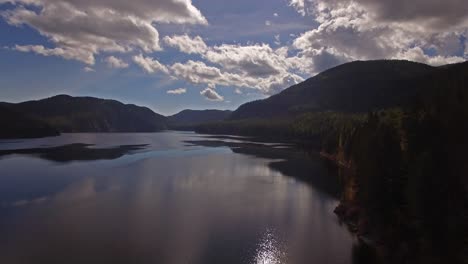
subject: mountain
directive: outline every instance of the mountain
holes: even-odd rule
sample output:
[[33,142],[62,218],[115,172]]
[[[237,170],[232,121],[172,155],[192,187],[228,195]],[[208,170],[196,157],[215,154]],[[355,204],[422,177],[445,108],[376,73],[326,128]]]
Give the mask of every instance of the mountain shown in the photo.
[[468,143],[468,62],[437,67],[402,61],[373,61],[350,63],[331,69],[268,99],[245,104],[231,114],[231,120],[197,126],[195,131],[203,133],[234,134],[251,136],[282,141],[296,141],[300,147],[312,152],[319,152],[323,158],[339,165],[339,178],[343,188],[339,205],[335,210],[341,221],[349,225],[351,231],[364,241],[371,241],[369,253],[377,255],[380,260],[373,263],[468,263],[468,157],[466,153]]
[[23,114],[14,111],[3,105],[0,105],[0,122],[2,125],[0,131],[0,138],[34,138],[52,136],[56,136],[60,133],[54,128],[42,121],[35,119],[29,117]]
[[468,158],[466,152],[468,142],[468,62],[440,67],[431,74],[419,80],[419,85],[423,87],[409,107],[388,109],[369,113],[365,121],[349,129],[335,126],[334,133],[327,132],[328,137],[322,137],[322,153],[348,169],[343,175],[344,191],[339,206],[335,211],[343,222],[348,223],[360,234],[379,242],[380,249],[386,247],[392,258],[387,263],[425,263],[468,263]]
[[3,104],[13,111],[23,114],[35,119],[40,120],[55,128],[61,132],[154,132],[166,129],[166,117],[158,114],[147,108],[130,104],[126,104],[113,100],[108,100],[89,97],[74,97],[66,95],[59,95],[42,100],[31,101],[15,104]]
[[[351,128],[365,120],[368,112],[395,108],[408,109],[415,108],[425,100],[433,102],[447,91],[442,90],[446,87],[440,84],[446,82],[449,86],[453,81],[468,75],[468,62],[437,67],[433,67],[423,64],[406,61],[359,61],[341,65],[322,73],[269,98],[244,104],[231,114],[228,120],[220,122],[200,124],[194,128],[195,132],[214,134],[230,134],[267,137],[275,140],[279,138],[287,139],[308,140],[315,138],[323,131],[327,131],[331,128],[345,126]],[[434,95],[434,83],[439,83],[439,91]]]
[[285,117],[305,112],[318,111],[365,112],[374,109],[379,109],[403,105],[413,98],[422,87],[415,84],[415,80],[431,73],[438,68],[423,64],[407,61],[382,60],[378,61],[357,61],[341,65],[326,71],[266,99],[247,103],[241,106],[233,112],[230,118],[236,120],[256,118]]
[[204,123],[208,123],[213,122],[222,121],[228,118],[232,111],[226,110],[184,110],[176,114],[168,117],[168,122],[171,127],[179,128],[182,127],[188,127],[199,124]]

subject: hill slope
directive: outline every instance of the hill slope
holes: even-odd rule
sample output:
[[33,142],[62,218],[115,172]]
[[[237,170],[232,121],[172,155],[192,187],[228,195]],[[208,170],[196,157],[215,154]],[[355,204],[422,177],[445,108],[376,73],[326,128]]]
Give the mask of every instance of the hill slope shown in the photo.
[[404,104],[421,89],[413,80],[431,73],[435,68],[424,64],[406,61],[399,61],[383,60],[381,61],[357,61],[341,65],[319,74],[299,84],[293,86],[269,98],[244,104],[231,114],[231,119],[235,120],[257,118],[265,118],[295,115],[299,113],[315,111],[366,112],[370,110],[398,106]]
[[[371,113],[365,122],[346,130],[341,127],[335,128],[336,133],[322,140],[326,155],[348,167],[344,181],[344,192],[340,205],[336,211],[340,218],[357,228],[357,232],[372,237],[390,249],[392,259],[385,263],[405,263],[410,259],[412,263],[468,263],[468,160],[466,153],[468,143],[468,62],[441,67],[420,83],[425,89],[421,91],[408,109],[389,109]],[[404,244],[405,248],[398,246]]]
[[59,135],[58,131],[46,123],[26,116],[20,113],[13,111],[6,106],[0,105],[0,122],[2,125],[0,131],[0,138],[31,138],[53,136]]
[[[196,131],[201,133],[224,134],[235,134],[240,135],[295,139],[304,138],[309,139],[314,137],[325,128],[335,127],[339,124],[360,123],[368,112],[394,108],[409,109],[417,107],[424,100],[433,101],[445,94],[443,85],[434,96],[434,83],[446,82],[449,86],[453,81],[468,75],[468,62],[438,67],[433,67],[422,64],[404,61],[371,61],[369,62],[355,62],[342,65],[318,75],[300,84],[291,87],[278,94],[266,99],[244,104],[231,114],[229,120],[221,122],[203,124],[195,127]],[[441,77],[449,74],[449,77]],[[397,76],[393,80],[391,76]]]
[[[263,138],[277,136],[282,140],[307,139],[317,144],[299,144],[308,151],[320,151],[322,156],[340,165],[340,179],[344,187],[339,206],[334,212],[360,236],[376,242],[377,248],[372,249],[380,260],[371,263],[468,263],[468,158],[466,152],[468,142],[468,62],[438,67],[432,67],[404,62],[401,69],[387,69],[392,65],[400,65],[400,62],[368,63],[357,63],[357,69],[344,65],[320,75],[268,99],[244,105],[233,113],[235,120],[202,125],[196,128],[200,132],[259,136]],[[315,108],[309,108],[307,113],[291,118],[292,108],[304,103],[315,103]],[[372,65],[384,69],[384,73],[372,72]],[[355,113],[369,108],[375,110],[365,114]],[[372,76],[359,76],[369,74],[361,71],[366,66]],[[394,80],[384,74],[395,74],[400,77]],[[334,76],[335,80],[327,80],[327,76]]]
[[36,101],[31,101],[15,104],[6,104],[11,110],[22,113],[36,119],[41,120],[52,126],[61,132],[153,132],[162,130],[166,128],[166,118],[154,112],[148,108],[129,104],[124,104],[114,100],[108,100],[89,97],[73,97],[66,95],[58,95],[53,97]]
[[226,110],[225,111],[221,110],[184,110],[176,114],[168,117],[168,122],[171,127],[186,127],[195,125],[203,123],[222,121],[228,118],[232,111]]

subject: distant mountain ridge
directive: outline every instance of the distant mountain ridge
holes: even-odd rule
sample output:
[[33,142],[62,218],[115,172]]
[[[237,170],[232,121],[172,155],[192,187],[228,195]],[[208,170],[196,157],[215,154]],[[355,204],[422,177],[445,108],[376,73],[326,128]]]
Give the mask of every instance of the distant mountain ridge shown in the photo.
[[56,136],[60,133],[54,128],[45,122],[35,119],[29,117],[21,113],[14,111],[10,109],[4,105],[0,105],[0,122],[2,126],[0,130],[0,139],[23,138],[36,138],[41,137]]
[[344,64],[323,72],[303,82],[290,87],[275,95],[263,100],[259,100],[247,103],[241,106],[231,114],[231,119],[236,120],[258,118],[285,117],[305,112],[328,111],[353,112],[366,112],[370,110],[398,106],[405,104],[418,93],[420,88],[415,83],[415,79],[429,74],[438,68],[424,64],[407,61],[385,60],[377,61],[357,61]]
[[163,130],[167,128],[166,117],[156,113],[148,108],[138,106],[131,104],[126,104],[113,100],[109,100],[90,97],[74,97],[67,95],[59,95],[48,98],[34,101],[30,101],[14,104],[2,104],[14,111],[44,122],[62,132],[154,132]]
[[[341,65],[326,71],[266,99],[252,102],[242,105],[230,115],[228,120],[221,122],[203,124],[195,127],[195,132],[211,134],[232,134],[248,136],[267,137],[275,140],[279,138],[297,139],[302,138],[310,139],[320,131],[335,127],[340,123],[355,123],[364,120],[369,113],[393,109],[411,110],[419,106],[425,99],[432,103],[438,98],[443,98],[454,91],[446,90],[456,81],[468,76],[468,62],[434,67],[419,63],[404,61],[358,61]],[[437,82],[439,89],[434,95],[434,86]],[[464,100],[460,95],[459,100]]]
[[180,128],[184,127],[188,128],[191,126],[200,124],[205,123],[216,122],[226,120],[230,115],[233,112],[229,110],[194,110],[186,109],[174,115],[168,117],[168,121],[169,127],[174,128]]
[[118,101],[91,97],[75,97],[67,95],[57,95],[48,98],[17,103],[0,102],[0,121],[5,124],[9,124],[0,131],[0,138],[31,137],[53,136],[59,133],[96,132],[158,132],[169,128],[180,130],[192,129],[194,125],[225,120],[233,112],[228,110],[184,110],[174,115],[168,117],[155,113],[151,109],[131,104],[125,104]]
[[[445,69],[450,69],[453,65],[436,67],[409,61],[382,60],[378,61],[357,61],[344,64],[323,72],[301,83],[294,85],[271,97],[243,104],[236,111],[208,110],[184,110],[174,115],[166,117],[154,112],[150,108],[92,97],[74,97],[67,95],[59,95],[44,99],[19,103],[0,103],[0,111],[5,125],[13,120],[5,118],[9,115],[16,117],[21,125],[21,131],[27,130],[26,119],[31,123],[31,131],[37,130],[39,136],[61,132],[155,132],[167,129],[186,130],[193,130],[201,124],[209,124],[206,131],[215,133],[219,127],[228,134],[231,129],[224,130],[226,122],[220,121],[236,121],[249,120],[244,125],[250,127],[252,122],[260,119],[270,122],[285,122],[305,113],[338,112],[345,113],[366,113],[374,110],[411,105],[415,97],[424,93],[429,84],[424,80]],[[16,130],[7,126],[2,131],[5,135]],[[229,125],[239,128],[238,124],[233,123]],[[26,136],[31,137],[36,133],[32,132]],[[285,127],[278,123],[277,127]],[[16,132],[21,136],[25,133]]]

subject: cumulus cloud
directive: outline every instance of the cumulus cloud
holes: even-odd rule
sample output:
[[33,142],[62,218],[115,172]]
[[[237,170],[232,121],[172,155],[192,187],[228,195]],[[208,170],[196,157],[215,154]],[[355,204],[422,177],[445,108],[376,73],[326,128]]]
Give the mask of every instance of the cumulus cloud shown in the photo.
[[187,92],[187,89],[185,88],[176,88],[178,89],[169,90],[165,93],[170,94],[178,95],[183,94]]
[[128,64],[122,60],[114,56],[110,56],[106,58],[105,61],[107,63],[108,67],[113,68],[121,69],[126,68],[130,65]]
[[290,5],[297,9],[300,14],[313,16],[318,23],[318,27],[302,34],[294,40],[293,47],[299,51],[299,55],[293,61],[304,73],[308,67],[310,73],[315,73],[344,62],[355,60],[380,59],[408,59],[435,65],[458,62],[468,59],[463,53],[468,30],[468,5],[462,4],[463,0],[438,1],[434,0],[417,0],[413,1],[399,0],[394,1],[380,0],[290,0]]
[[88,72],[95,72],[95,70],[93,68],[89,67],[85,67],[84,66],[83,71]]
[[[464,18],[453,20],[444,17],[449,13],[440,11],[431,13],[424,10],[414,16],[405,16],[401,14],[393,16],[383,10],[392,6],[391,1],[349,0],[290,0],[290,5],[297,9],[302,15],[311,15],[319,26],[299,35],[290,35],[294,40],[291,46],[286,46],[274,49],[267,44],[232,45],[228,44],[208,46],[200,36],[192,37],[185,35],[168,36],[164,38],[164,43],[185,53],[199,55],[201,59],[175,63],[167,69],[172,77],[185,80],[191,84],[206,85],[214,92],[216,86],[227,86],[235,88],[253,88],[264,94],[273,94],[303,80],[301,76],[309,76],[348,61],[374,59],[407,59],[435,65],[458,62],[467,58],[465,46],[465,41],[468,30]],[[281,46],[280,35],[274,35],[274,44]],[[419,10],[412,5],[424,3],[418,0],[407,4],[411,5],[410,9]],[[454,22],[445,30],[440,30],[448,20]],[[395,1],[400,9],[404,9],[402,0]],[[433,9],[437,5],[434,1],[428,0]],[[453,6],[457,0],[449,0],[447,4]],[[271,25],[269,20],[264,24]]]
[[196,7],[192,5],[191,0],[159,0],[155,1],[143,0],[128,1],[124,0],[0,0],[0,3],[11,3],[15,7],[0,12],[1,16],[11,25],[18,26],[27,25],[35,29],[42,35],[48,38],[56,47],[52,49],[30,49],[30,51],[47,56],[53,55],[81,61],[88,64],[94,64],[94,56],[101,52],[125,52],[137,49],[146,52],[151,52],[161,50],[159,42],[159,34],[154,25],[155,22],[164,23],[193,24],[207,24],[207,20]]
[[204,96],[205,96],[206,99],[212,101],[223,101],[224,99],[224,97],[220,95],[213,89],[209,87],[208,87],[200,92],[200,94]]
[[185,63],[176,63],[171,66],[171,71],[174,76],[178,78],[184,79],[189,82],[195,84],[208,84],[212,85],[221,84],[221,85],[229,83],[223,73],[221,73],[220,69],[206,65],[204,62],[190,60]]
[[45,56],[58,56],[68,60],[78,60],[90,65],[94,64],[95,60],[93,55],[87,52],[82,50],[78,50],[63,48],[47,48],[41,45],[16,45],[13,49],[22,52],[31,52]]
[[[178,48],[182,52],[189,54],[198,54],[203,60],[189,60],[185,62],[176,62],[162,71],[168,74],[175,79],[182,79],[190,83],[199,85],[207,85],[213,88],[217,86],[228,86],[236,88],[249,88],[256,89],[265,94],[273,94],[294,84],[303,81],[302,77],[292,72],[297,69],[298,62],[288,58],[288,48],[284,47],[276,49],[271,48],[268,44],[233,45],[225,44],[214,46],[208,46],[200,36],[192,37],[186,35],[164,36],[164,41],[167,45]],[[158,62],[152,63],[152,59],[148,57],[144,58],[140,55],[133,60],[144,69],[147,73],[153,73],[152,68],[148,65],[155,64],[158,69],[165,67]]]
[[265,77],[279,74],[286,70],[287,66],[283,60],[284,56],[277,54],[268,44],[243,46],[239,45],[229,45],[225,44],[225,45],[216,46],[209,50],[204,56],[210,62],[220,65],[224,68],[231,71],[236,71],[252,77]]
[[141,54],[140,54],[133,57],[133,61],[145,71],[148,73],[152,73],[159,72],[168,73],[168,70],[166,66],[162,64],[158,61],[157,60],[150,57],[145,57]]
[[[288,70],[284,60],[285,56],[281,56],[274,51],[268,44],[257,44],[244,46],[240,45],[232,45],[226,44],[208,47],[202,38],[198,36],[192,38],[187,35],[178,35],[180,36],[165,37],[164,42],[170,46],[176,47],[181,51],[188,54],[199,54],[204,59],[211,63],[216,64],[223,70],[240,75],[255,77],[266,77],[283,73]],[[188,65],[194,66],[194,72],[202,68],[212,72],[217,71],[214,67],[207,67],[205,64],[201,65],[194,65],[193,61],[188,63]],[[274,38],[279,38],[279,35]]]
[[311,1],[313,0],[290,0],[290,6],[293,6],[298,12],[304,16],[305,16],[307,9],[306,7],[313,2]]
[[[427,30],[435,27],[435,30],[445,30],[449,28],[455,28],[459,26],[466,27],[466,23],[468,20],[468,6],[465,0],[447,0],[443,1],[437,0],[414,0],[410,1],[404,0],[383,0],[379,1],[371,0],[353,0],[362,5],[374,15],[376,20],[388,22],[413,23],[423,24]],[[347,1],[341,0],[342,3]]]
[[420,47],[415,47],[402,52],[403,53],[397,55],[398,58],[402,58],[413,61],[417,61],[436,66],[438,66],[446,64],[457,63],[462,61],[464,60],[460,57],[454,56],[439,56],[441,55],[433,56],[429,56],[426,54],[424,52]]
[[211,66],[202,61],[196,61],[190,60],[185,63],[176,63],[171,66],[171,72],[174,77],[185,80],[194,84],[205,84],[214,86],[218,85],[225,86],[251,88],[256,89],[265,94],[273,94],[294,84],[303,81],[302,77],[292,72],[295,65],[293,61],[287,58],[287,49],[283,48],[275,50],[266,44],[245,46],[224,44],[219,46],[210,47],[206,53],[202,55],[203,58],[216,66]]
[[167,36],[163,38],[164,42],[169,46],[177,48],[182,52],[189,54],[195,53],[200,54],[205,52],[208,48],[206,44],[203,39],[199,36],[197,36],[193,38],[191,38],[187,35],[175,35],[173,36]]

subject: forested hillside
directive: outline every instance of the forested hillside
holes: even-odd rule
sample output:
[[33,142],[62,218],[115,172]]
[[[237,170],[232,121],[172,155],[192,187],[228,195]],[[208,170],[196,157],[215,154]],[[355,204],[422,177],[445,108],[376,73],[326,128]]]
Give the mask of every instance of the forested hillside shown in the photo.
[[31,101],[15,104],[4,104],[9,108],[15,112],[22,113],[36,119],[44,122],[55,128],[61,132],[154,132],[166,129],[166,118],[154,112],[148,108],[129,104],[124,104],[114,100],[108,100],[89,97],[73,97],[66,95],[60,95],[37,101]]
[[36,119],[32,118],[20,113],[13,111],[7,107],[0,105],[0,123],[2,124],[0,130],[0,139],[11,138],[31,138],[40,137],[55,136],[60,134],[57,130],[46,123]]
[[[344,99],[343,94],[337,94],[337,99],[325,100],[318,109],[322,110],[297,115],[293,118],[284,118],[282,114],[266,118],[255,118],[207,124],[197,128],[203,132],[249,135],[256,136],[267,135],[271,137],[275,135],[282,139],[309,139],[319,141],[318,149],[327,160],[331,160],[341,167],[344,190],[340,206],[336,210],[337,214],[362,238],[374,245],[383,263],[468,263],[468,158],[466,151],[468,143],[468,62],[433,68],[423,74],[407,80],[413,87],[396,82],[391,83],[401,100],[396,96],[390,96],[390,86],[374,87],[378,91],[387,91],[390,100],[377,100],[374,108],[364,111],[369,105],[365,99],[360,101],[365,107],[361,108],[356,106],[357,99],[351,104],[336,104]],[[295,86],[285,91],[273,100],[251,104],[255,106],[270,106],[272,102],[285,102],[281,97],[300,98],[296,93],[307,93],[306,89],[315,89],[313,85],[301,90]],[[322,111],[324,105],[342,105],[341,111]],[[351,74],[349,83],[362,78]],[[254,106],[240,107],[237,113],[247,113],[243,110]],[[294,98],[288,104],[294,106]],[[298,87],[306,87],[304,83]]]
[[345,191],[337,213],[355,228],[358,233],[384,245],[379,253],[384,256],[388,263],[401,263],[406,260],[412,263],[468,263],[468,165],[468,159],[465,154],[468,144],[468,63],[464,63],[441,68],[435,73],[421,82],[427,88],[420,92],[412,105],[407,108],[381,110],[369,113],[366,121],[352,129],[344,127],[334,140],[324,139],[322,151],[325,156],[344,166]]
[[315,111],[365,112],[378,109],[406,105],[423,88],[416,80],[433,72],[436,68],[423,64],[406,61],[396,61],[386,60],[384,61],[357,61],[341,65],[319,74],[299,84],[293,86],[278,94],[265,99],[244,104],[231,114],[231,120],[238,120],[256,118],[269,118],[288,117],[306,112]]

